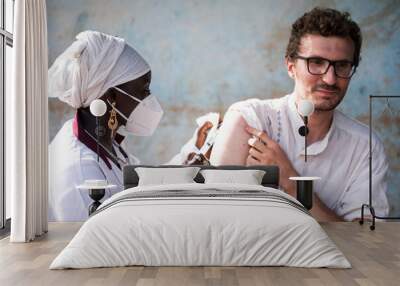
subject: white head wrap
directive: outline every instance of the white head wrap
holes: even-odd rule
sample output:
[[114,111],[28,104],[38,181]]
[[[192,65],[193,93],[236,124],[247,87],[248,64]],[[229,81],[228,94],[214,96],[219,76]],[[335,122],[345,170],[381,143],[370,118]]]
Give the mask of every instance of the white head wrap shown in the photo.
[[150,71],[148,63],[131,47],[121,38],[94,31],[86,31],[76,35],[76,41],[71,44],[55,61],[49,70],[48,74],[49,80],[49,97],[57,97],[75,108],[86,107],[90,105],[91,101],[100,97],[111,87],[136,79]]

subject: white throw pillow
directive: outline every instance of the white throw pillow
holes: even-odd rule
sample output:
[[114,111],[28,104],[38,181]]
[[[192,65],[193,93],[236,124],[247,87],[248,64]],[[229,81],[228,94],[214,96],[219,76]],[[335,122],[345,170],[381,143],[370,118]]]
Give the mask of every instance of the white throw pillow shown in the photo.
[[206,183],[225,183],[244,184],[257,185],[261,185],[264,176],[266,172],[262,170],[249,169],[247,170],[231,170],[209,169],[199,171],[204,178]]
[[139,177],[138,186],[153,185],[178,184],[191,183],[195,183],[194,179],[200,169],[199,167],[194,167],[172,168],[153,168],[139,167],[134,169]]

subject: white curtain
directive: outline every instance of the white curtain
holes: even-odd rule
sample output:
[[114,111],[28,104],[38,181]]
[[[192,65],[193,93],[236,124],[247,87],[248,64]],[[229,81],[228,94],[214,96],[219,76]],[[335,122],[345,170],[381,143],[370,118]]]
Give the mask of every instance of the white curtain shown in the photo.
[[17,0],[15,4],[14,41],[13,53],[14,59],[14,71],[12,77],[13,92],[11,97],[6,98],[6,159],[7,165],[6,178],[7,186],[11,191],[11,231],[10,242],[28,242],[47,231],[48,226],[47,215],[48,201],[47,197],[48,187],[48,108],[47,85],[47,72],[48,66],[46,5],[45,0]]

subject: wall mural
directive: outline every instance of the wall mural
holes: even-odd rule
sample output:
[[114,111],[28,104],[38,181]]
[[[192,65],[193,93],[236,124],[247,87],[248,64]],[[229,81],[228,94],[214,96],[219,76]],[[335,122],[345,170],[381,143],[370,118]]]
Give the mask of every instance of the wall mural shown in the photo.
[[[79,33],[88,30],[98,31],[125,39],[151,67],[151,93],[156,97],[164,112],[162,119],[152,136],[146,137],[129,135],[125,141],[128,153],[132,154],[144,164],[165,164],[178,154],[185,143],[189,141],[198,126],[198,118],[211,112],[221,116],[213,119],[217,122],[234,102],[252,98],[268,99],[281,97],[293,91],[293,80],[288,76],[284,57],[292,23],[305,12],[316,6],[328,7],[349,12],[361,28],[363,37],[362,59],[339,110],[368,125],[368,95],[373,94],[400,94],[400,83],[398,76],[400,69],[400,6],[397,1],[316,1],[265,1],[257,0],[245,1],[193,1],[123,0],[110,2],[105,0],[72,1],[51,0],[47,2],[48,18],[49,68],[55,59],[69,47]],[[379,103],[374,110],[374,128],[384,144],[389,160],[389,198],[391,215],[400,215],[400,179],[399,173],[400,167],[400,102],[394,101]],[[49,141],[53,140],[65,122],[74,117],[75,109],[49,94]],[[60,175],[55,170],[54,177]],[[50,178],[55,183],[58,179]],[[66,198],[52,198],[58,200]]]

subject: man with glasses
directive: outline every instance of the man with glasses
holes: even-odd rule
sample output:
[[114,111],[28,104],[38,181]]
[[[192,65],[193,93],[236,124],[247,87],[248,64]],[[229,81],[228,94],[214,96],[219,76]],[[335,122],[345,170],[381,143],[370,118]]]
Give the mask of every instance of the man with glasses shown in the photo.
[[[351,19],[349,14],[330,9],[315,8],[295,21],[293,25],[285,57],[288,74],[294,81],[294,89],[291,94],[278,99],[261,100],[252,99],[236,103],[230,107],[226,114],[211,155],[211,164],[279,165],[280,169],[280,186],[286,192],[295,197],[296,189],[295,183],[288,178],[292,176],[317,176],[323,179],[314,182],[314,205],[311,212],[320,221],[341,220],[353,220],[359,218],[361,205],[368,202],[369,165],[369,132],[366,126],[348,117],[336,109],[344,97],[351,79],[359,64],[362,39],[359,26]],[[375,135],[373,141],[373,178],[372,183],[374,207],[378,215],[388,215],[388,206],[385,177],[388,167],[382,144]],[[314,103],[315,111],[308,119],[307,152],[307,162],[304,162],[304,137],[299,134],[299,128],[305,124],[296,107],[301,99],[309,99]]]

